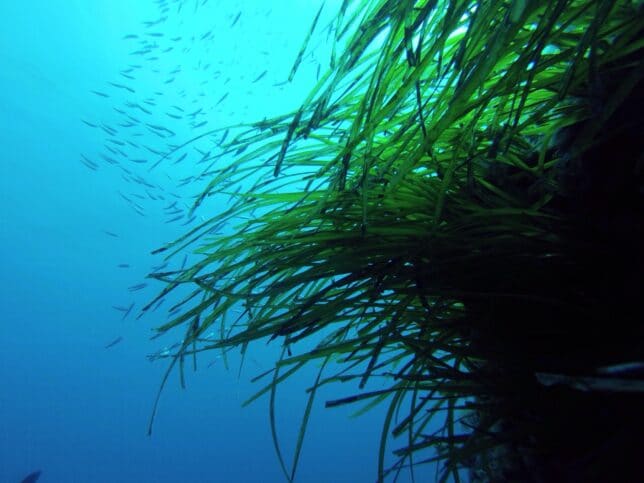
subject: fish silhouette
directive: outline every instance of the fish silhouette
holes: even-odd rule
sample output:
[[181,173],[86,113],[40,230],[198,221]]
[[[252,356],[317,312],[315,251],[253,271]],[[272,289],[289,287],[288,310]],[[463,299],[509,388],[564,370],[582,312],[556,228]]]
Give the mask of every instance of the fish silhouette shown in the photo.
[[22,480],[21,479],[21,483],[35,483],[39,478],[42,470],[38,470],[31,473]]
[[114,346],[123,340],[123,338],[124,337],[120,336],[118,337],[104,347],[106,349],[108,349]]

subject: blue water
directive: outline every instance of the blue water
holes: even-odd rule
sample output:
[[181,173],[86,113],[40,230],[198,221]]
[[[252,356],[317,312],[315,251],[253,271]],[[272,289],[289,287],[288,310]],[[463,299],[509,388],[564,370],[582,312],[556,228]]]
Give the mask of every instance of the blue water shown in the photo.
[[[318,61],[330,47],[320,34],[292,84],[274,87],[286,79],[319,1],[245,2],[165,2],[121,0],[64,1],[36,0],[25,2],[0,1],[0,289],[0,482],[17,482],[36,469],[43,472],[38,482],[284,482],[270,434],[267,396],[242,409],[241,403],[262,387],[249,379],[270,367],[277,347],[252,346],[239,378],[239,353],[231,353],[229,370],[215,356],[205,356],[196,372],[188,371],[185,391],[174,372],[162,395],[151,437],[146,432],[155,396],[167,365],[165,360],[149,361],[146,357],[175,342],[179,336],[150,341],[153,329],[168,319],[167,305],[136,320],[141,308],[162,286],[151,281],[143,290],[128,290],[163,261],[149,252],[186,231],[185,207],[202,184],[178,184],[193,173],[200,154],[194,149],[182,164],[163,163],[150,172],[147,168],[160,158],[149,149],[164,151],[170,143],[180,144],[199,132],[289,111],[299,104],[315,81]],[[324,409],[325,400],[351,395],[355,386],[322,390],[316,400],[299,464],[296,482],[368,482],[376,480],[377,455],[385,405],[355,419],[349,415],[359,407]],[[277,424],[285,458],[289,466],[305,401],[305,391],[319,369],[314,364],[293,378],[278,394]],[[127,113],[139,120],[170,129],[175,135],[166,138],[152,129],[120,127]],[[176,200],[184,218],[174,222],[167,206]],[[433,480],[434,467],[419,469],[416,481]],[[114,306],[126,307],[136,304],[126,319]],[[95,171],[80,161],[82,154],[97,166]],[[322,18],[328,20],[335,10],[331,1]],[[404,441],[394,441],[387,450],[402,446]],[[411,481],[405,472],[398,481]]]

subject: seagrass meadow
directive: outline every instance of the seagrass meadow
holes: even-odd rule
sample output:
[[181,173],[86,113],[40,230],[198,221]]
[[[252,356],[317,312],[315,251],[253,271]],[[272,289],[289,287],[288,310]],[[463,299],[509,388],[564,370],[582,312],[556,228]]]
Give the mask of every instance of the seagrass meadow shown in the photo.
[[[205,351],[252,353],[256,341],[280,346],[281,354],[273,368],[256,378],[263,385],[248,402],[269,394],[272,426],[275,395],[304,364],[320,368],[310,387],[293,456],[284,456],[274,429],[274,444],[287,481],[294,480],[309,416],[319,387],[344,383],[355,391],[344,399],[325,401],[328,407],[345,404],[386,405],[379,462],[373,474],[380,481],[395,481],[397,474],[434,461],[440,463],[439,481],[627,481],[636,474],[644,420],[644,361],[642,291],[644,232],[643,89],[644,15],[640,1],[577,1],[345,0],[333,21],[325,26],[314,17],[310,32],[326,29],[335,40],[329,63],[299,109],[253,123],[233,126],[208,174],[209,183],[191,207],[206,221],[154,252],[169,258],[187,248],[200,258],[180,271],[149,274],[165,286],[145,309],[176,289],[189,290],[174,318],[155,330],[180,334],[184,341],[164,358],[170,363],[161,390],[174,370],[183,375]],[[216,213],[206,207],[209,196],[229,193],[235,201]],[[307,36],[290,73],[293,78],[308,47]],[[367,389],[374,377],[387,383],[382,389]],[[388,467],[383,460],[393,450],[397,463]],[[235,227],[230,233],[216,234],[224,224]],[[391,435],[399,443],[393,449],[384,444]],[[214,330],[220,334],[216,341],[203,335]],[[438,420],[441,431],[427,429]]]

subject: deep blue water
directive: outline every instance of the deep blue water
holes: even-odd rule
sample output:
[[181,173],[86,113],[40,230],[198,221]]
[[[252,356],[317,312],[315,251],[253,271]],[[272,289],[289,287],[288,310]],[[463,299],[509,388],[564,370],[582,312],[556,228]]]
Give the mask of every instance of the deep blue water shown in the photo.
[[[273,86],[285,80],[320,2],[315,1],[235,2],[167,2],[121,0],[0,2],[0,278],[0,482],[18,482],[32,471],[41,470],[40,482],[285,482],[273,448],[268,417],[268,397],[242,408],[241,403],[262,387],[249,379],[271,366],[277,347],[253,346],[238,379],[239,354],[231,354],[229,371],[214,356],[201,362],[197,373],[189,372],[185,391],[174,373],[163,393],[151,438],[146,432],[155,396],[167,364],[164,360],[151,363],[146,357],[177,341],[170,338],[151,341],[152,329],[167,320],[167,306],[136,320],[140,308],[162,287],[151,282],[143,290],[128,290],[162,261],[149,252],[186,231],[185,207],[201,185],[180,182],[192,174],[201,155],[196,149],[180,164],[163,163],[150,172],[148,168],[169,143],[179,144],[202,131],[289,111],[299,104],[315,81],[317,65],[330,45],[317,36],[294,81],[287,86]],[[316,400],[299,465],[296,482],[375,482],[378,447],[385,405],[355,419],[349,415],[359,407],[324,409],[324,400],[352,395],[354,386],[326,389]],[[318,371],[314,364],[281,388],[278,399],[278,429],[286,460],[290,463],[307,388]],[[127,114],[145,124],[165,127],[174,133],[128,125]],[[419,469],[416,481],[433,480],[434,468]],[[170,223],[173,200],[184,218]],[[334,13],[333,2],[327,4],[321,21]],[[126,307],[135,306],[127,317],[113,306]],[[96,171],[81,162],[82,155],[96,165]],[[104,348],[118,337],[123,339],[108,349]],[[398,481],[410,481],[406,473]]]

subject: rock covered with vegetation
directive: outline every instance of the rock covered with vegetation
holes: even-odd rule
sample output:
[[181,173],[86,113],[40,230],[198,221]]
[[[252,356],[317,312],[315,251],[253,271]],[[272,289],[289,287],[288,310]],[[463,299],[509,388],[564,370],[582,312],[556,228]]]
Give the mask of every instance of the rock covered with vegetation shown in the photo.
[[[356,394],[326,406],[359,402],[388,404],[380,452],[378,480],[414,465],[440,460],[443,479],[458,479],[470,468],[472,481],[604,481],[637,469],[635,451],[642,426],[642,339],[641,275],[644,262],[644,167],[642,159],[642,6],[633,1],[468,1],[346,0],[331,25],[319,26],[317,16],[310,30],[328,28],[335,40],[328,67],[299,110],[233,130],[210,174],[211,182],[195,202],[194,211],[213,193],[230,191],[236,201],[223,213],[205,213],[207,220],[180,239],[156,251],[170,256],[188,246],[202,258],[179,272],[152,275],[167,284],[158,298],[183,285],[193,290],[174,319],[157,330],[183,330],[183,343],[170,355],[170,370],[204,350],[252,349],[252,342],[269,339],[284,348],[258,395],[271,393],[271,411],[277,387],[304,365],[318,360],[321,369],[310,390],[293,462],[289,470],[275,442],[286,477],[292,481],[316,388],[327,384],[356,382]],[[384,468],[387,435],[401,439],[394,467]],[[374,376],[390,381],[386,389],[365,390]],[[233,235],[211,235],[226,222],[236,225]],[[213,341],[202,336],[219,327],[220,339]],[[430,422],[440,421],[441,432],[429,431]],[[290,73],[295,75],[307,42]]]

